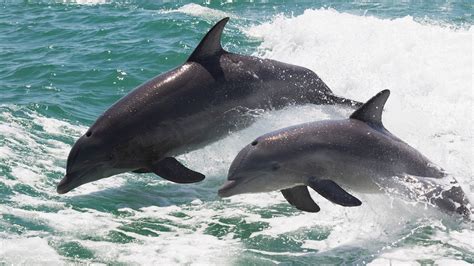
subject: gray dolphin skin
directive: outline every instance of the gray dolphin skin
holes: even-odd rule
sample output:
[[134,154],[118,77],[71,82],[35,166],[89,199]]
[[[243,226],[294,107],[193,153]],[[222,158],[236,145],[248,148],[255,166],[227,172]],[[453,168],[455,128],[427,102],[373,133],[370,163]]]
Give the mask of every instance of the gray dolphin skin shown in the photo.
[[422,198],[446,211],[469,215],[469,202],[459,186],[453,178],[446,187],[437,183],[441,180],[449,180],[448,175],[419,152],[386,130],[381,121],[382,111],[390,92],[384,89],[352,114],[349,119],[320,121],[302,124],[278,130],[259,137],[240,151],[232,163],[228,173],[228,181],[219,189],[220,197],[228,197],[239,194],[276,191],[280,190],[287,201],[298,209],[309,212],[317,212],[321,209],[311,198],[307,187],[311,188],[333,203],[344,206],[360,206],[361,201],[346,191],[343,187],[359,193],[381,193],[383,186],[395,187],[404,193],[411,191],[414,198]]
[[153,172],[163,178],[178,183],[189,183],[198,182],[204,179],[204,175],[187,168],[173,157],[204,146],[225,136],[230,132],[247,127],[255,120],[251,110],[280,109],[288,105],[305,104],[339,104],[347,106],[360,106],[358,102],[335,96],[324,82],[313,72],[309,69],[272,60],[230,53],[224,50],[221,45],[221,36],[228,18],[223,18],[205,36],[185,63],[139,86],[108,109],[73,146],[68,157],[66,174],[57,187],[57,192],[63,194],[83,184],[121,173],[132,171],[139,173]]

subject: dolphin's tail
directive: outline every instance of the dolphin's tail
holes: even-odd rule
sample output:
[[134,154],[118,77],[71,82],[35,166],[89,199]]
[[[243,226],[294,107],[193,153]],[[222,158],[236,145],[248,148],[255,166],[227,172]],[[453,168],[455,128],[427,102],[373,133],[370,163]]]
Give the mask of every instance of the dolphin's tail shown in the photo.
[[450,215],[458,214],[467,220],[470,220],[471,214],[474,213],[472,210],[472,206],[458,182],[453,177],[437,178],[425,177],[405,175],[400,177],[383,179],[384,182],[376,183],[381,189],[387,191],[393,195],[398,195],[415,202],[426,203],[436,207],[440,210]]
[[427,193],[426,195],[430,203],[434,204],[444,211],[451,213],[457,213],[463,216],[464,218],[469,219],[471,214],[471,206],[465,194],[460,186],[456,185],[446,190],[439,187]]

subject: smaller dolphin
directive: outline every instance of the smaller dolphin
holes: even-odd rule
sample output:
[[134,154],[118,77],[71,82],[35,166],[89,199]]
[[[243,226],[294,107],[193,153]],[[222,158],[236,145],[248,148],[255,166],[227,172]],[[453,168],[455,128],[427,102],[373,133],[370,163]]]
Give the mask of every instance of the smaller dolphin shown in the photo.
[[[302,124],[278,130],[259,137],[240,151],[232,163],[228,173],[228,180],[218,192],[221,197],[228,197],[239,194],[265,192],[280,190],[287,201],[298,209],[309,212],[318,212],[321,208],[311,199],[307,186],[311,188],[333,203],[344,206],[360,206],[361,201],[346,191],[343,187],[359,192],[372,193],[381,192],[384,186],[397,186],[401,183],[409,184],[416,183],[423,192],[414,194],[425,198],[442,209],[468,215],[468,201],[460,187],[453,181],[447,190],[432,180],[445,179],[446,173],[431,162],[419,152],[386,130],[381,121],[382,111],[390,92],[385,89],[372,98],[352,114],[349,119],[321,121]],[[418,190],[407,185],[408,190]]]

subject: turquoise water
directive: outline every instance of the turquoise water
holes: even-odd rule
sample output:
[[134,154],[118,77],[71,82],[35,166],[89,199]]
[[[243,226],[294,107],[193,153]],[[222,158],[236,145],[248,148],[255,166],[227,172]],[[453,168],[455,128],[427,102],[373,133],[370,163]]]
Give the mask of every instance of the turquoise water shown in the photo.
[[182,63],[209,28],[222,17],[231,16],[223,38],[224,47],[232,52],[250,54],[305,66],[315,71],[337,94],[363,101],[382,89],[393,90],[383,119],[389,129],[453,174],[473,201],[474,195],[472,65],[473,4],[469,1],[406,2],[397,4],[390,1],[357,3],[342,1],[337,3],[269,1],[186,2],[81,0],[77,1],[3,1],[0,8],[0,263],[31,263],[184,264],[272,264],[276,263],[339,264],[474,264],[473,223],[462,222],[423,205],[384,195],[359,195],[365,204],[359,208],[341,208],[313,195],[323,210],[317,214],[302,213],[289,206],[279,193],[244,195],[224,200],[217,198],[216,190],[224,181],[229,164],[240,148],[257,136],[274,129],[306,121],[346,117],[350,111],[335,107],[303,106],[263,114],[253,126],[199,150],[180,156],[180,161],[209,176],[203,183],[188,185],[173,184],[153,175],[124,174],[82,186],[67,195],[56,195],[55,186],[64,174],[67,155],[72,144],[110,105],[141,83]]

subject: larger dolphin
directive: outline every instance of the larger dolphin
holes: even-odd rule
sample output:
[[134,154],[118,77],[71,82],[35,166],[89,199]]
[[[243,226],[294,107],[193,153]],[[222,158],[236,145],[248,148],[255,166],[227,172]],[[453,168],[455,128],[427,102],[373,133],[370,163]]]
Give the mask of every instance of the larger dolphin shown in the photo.
[[320,121],[302,124],[275,131],[259,137],[240,151],[230,166],[227,183],[219,190],[220,197],[229,197],[237,194],[275,191],[280,190],[289,203],[301,210],[317,213],[320,209],[310,196],[307,187],[310,187],[327,199],[342,206],[358,206],[362,204],[360,200],[346,191],[343,187],[359,193],[371,193],[380,192],[387,188],[393,188],[417,200],[426,200],[444,210],[469,216],[469,203],[459,185],[442,170],[419,152],[386,130],[381,121],[383,107],[390,94],[387,89],[376,95],[351,115],[349,119]]
[[69,154],[67,162],[67,173],[57,186],[58,193],[65,193],[83,184],[128,171],[143,172],[152,172],[168,180],[179,183],[190,183],[204,180],[204,175],[187,168],[173,157],[203,146],[224,136],[231,131],[241,129],[251,124],[252,120],[251,109],[279,109],[292,104],[342,104],[353,107],[360,103],[333,95],[327,85],[313,72],[309,69],[272,60],[229,53],[222,48],[220,38],[228,17],[219,22],[208,32],[188,59],[184,64],[141,85],[121,99],[100,116],[85,134],[77,140]]

